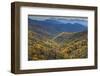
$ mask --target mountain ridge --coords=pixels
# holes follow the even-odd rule
[[[78,23],[73,23],[75,24],[69,23],[65,23],[67,24],[63,23],[59,22],[60,21],[56,22],[53,20],[54,21],[47,20],[49,21],[41,21],[28,19],[28,21],[29,25],[28,23],[30,29],[31,26],[31,30],[35,31],[37,28],[37,30],[40,29],[45,31],[51,34],[56,35],[59,33],[64,32],[81,32],[85,30],[87,30],[87,26],[86,28],[85,26]],[[35,30],[34,28],[35,26]]]

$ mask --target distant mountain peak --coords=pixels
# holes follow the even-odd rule
[[[87,30],[87,26],[86,28],[85,26],[81,24],[76,22],[77,23],[72,23],[68,22],[70,23],[65,23],[52,19],[47,19],[43,21],[37,20],[33,20],[29,18],[28,21],[29,28],[30,26],[33,27],[33,31],[34,30],[40,29],[43,30],[47,31],[49,33],[54,35],[62,32],[80,32],[86,30]],[[35,27],[35,29],[34,28]]]

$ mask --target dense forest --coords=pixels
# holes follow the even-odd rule
[[[29,31],[28,36],[28,52],[29,50],[28,54],[29,53],[28,57],[29,55],[29,60],[43,60],[58,59],[66,59],[81,58],[86,58],[87,56],[87,32],[85,31],[86,32],[68,33],[64,32],[59,35],[58,36],[51,39],[52,38],[48,38],[46,37],[40,38],[40,36],[38,34],[31,31]]]

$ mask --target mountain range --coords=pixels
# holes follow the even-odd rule
[[[32,19],[28,18],[28,60],[44,60],[61,59],[68,59],[87,58],[88,54],[88,45],[87,41],[88,43],[88,39],[87,36],[88,32],[87,28],[88,29],[87,25],[84,24],[86,23],[78,22],[79,21],[74,22],[66,21],[67,22],[63,21],[54,19],[48,19],[42,20]]]
[[[84,25],[80,23],[64,23],[60,21],[53,19],[39,20],[35,20],[28,18],[28,25],[29,29],[30,29],[35,32],[37,32],[41,33],[39,32],[44,33],[48,33],[48,35],[56,35],[62,32],[81,32],[85,30],[87,30],[87,26]]]

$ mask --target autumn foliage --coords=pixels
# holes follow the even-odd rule
[[[87,40],[88,42],[87,37],[87,32],[83,32],[73,33],[72,32],[69,38],[67,38],[66,39],[65,34],[64,35],[65,38],[63,38],[61,37],[63,37],[63,34],[60,36],[54,39],[53,38],[43,37],[45,38],[39,37],[39,35],[38,34],[34,32],[29,30],[28,35],[28,60],[45,60],[60,59],[67,59],[82,58],[87,58],[87,54],[88,50],[87,45],[88,47]],[[61,38],[62,38],[61,40],[60,38]],[[67,34],[66,35],[67,37]]]

